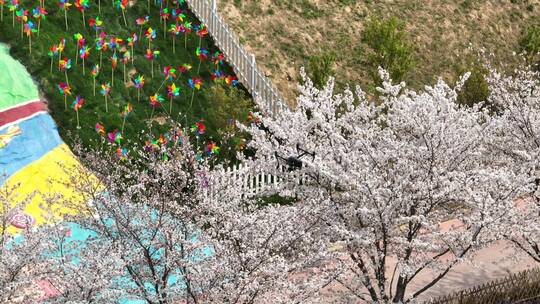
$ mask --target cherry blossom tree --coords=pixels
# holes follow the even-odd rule
[[[526,184],[526,176],[506,168],[505,162],[488,154],[488,148],[493,142],[493,118],[479,107],[465,108],[456,103],[457,92],[466,80],[466,74],[453,89],[441,80],[419,92],[408,90],[403,83],[393,85],[386,72],[381,71],[382,87],[378,88],[380,99],[371,103],[358,87],[354,95],[350,90],[334,95],[333,79],[321,90],[314,87],[308,78],[301,87],[296,110],[285,109],[274,116],[268,115],[264,104],[258,103],[262,112],[254,114],[254,123],[242,128],[253,137],[247,146],[257,151],[255,159],[244,159],[251,166],[259,166],[281,178],[278,194],[295,197],[298,205],[317,201],[327,228],[320,236],[328,241],[323,250],[338,244],[347,270],[335,279],[348,292],[345,296],[354,301],[377,302],[410,302],[435,285],[456,265],[468,260],[476,251],[490,242],[501,238],[507,217],[513,211],[513,200]],[[410,285],[420,276],[429,280],[413,289]]]
[[[92,151],[78,152],[84,166],[72,171],[71,185],[87,204],[65,200],[61,204],[68,210],[77,210],[76,215],[69,211],[56,226],[56,231],[47,244],[48,253],[43,263],[49,267],[50,281],[60,293],[52,301],[65,302],[92,302],[128,300],[140,300],[150,303],[199,303],[222,302],[238,303],[299,301],[316,296],[321,286],[329,282],[330,278],[309,275],[313,271],[319,271],[318,263],[328,257],[316,253],[321,244],[315,237],[323,224],[314,206],[291,206],[267,205],[243,190],[241,180],[231,178],[217,165],[210,167],[208,159],[195,152],[187,137],[176,130],[163,145],[148,145],[146,151],[131,150],[129,158],[119,161],[115,155],[108,156]]]
[[[0,239],[1,243],[0,248],[0,303],[20,303],[35,300],[39,294],[32,288],[34,284],[45,273],[38,267],[39,255],[42,249],[42,241],[46,234],[43,230],[31,228],[34,220],[22,211],[33,196],[25,197],[21,199],[17,192],[18,185],[0,187]]]
[[[538,218],[540,214],[540,180],[538,159],[540,155],[540,74],[527,69],[516,70],[515,75],[509,76],[501,74],[496,71],[492,71],[488,78],[491,92],[489,102],[495,104],[501,110],[496,120],[497,124],[493,131],[495,139],[491,146],[491,154],[506,161],[508,168],[516,172],[520,172],[528,177],[529,186],[528,193],[525,193],[517,203],[517,207],[514,213],[512,224],[508,228],[506,235],[515,247],[525,252],[536,261],[540,263],[540,222]]]

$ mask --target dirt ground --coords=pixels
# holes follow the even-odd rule
[[[367,86],[370,82],[365,63],[366,46],[359,41],[365,23],[372,16],[397,17],[405,22],[407,31],[415,49],[415,68],[405,78],[410,85],[419,88],[426,84],[432,84],[440,76],[452,81],[457,74],[456,70],[470,60],[470,54],[476,54],[480,48],[484,48],[487,54],[493,53],[492,62],[510,69],[520,60],[512,53],[518,50],[517,42],[523,29],[529,24],[540,22],[540,0],[329,0],[217,0],[220,13],[237,33],[247,49],[255,54],[258,62],[288,100],[294,99],[300,66],[307,66],[309,56],[331,51],[337,55],[335,69],[339,88],[343,88],[346,84]]]

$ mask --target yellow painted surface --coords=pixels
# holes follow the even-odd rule
[[[76,194],[74,189],[68,186],[70,179],[70,175],[76,172],[75,168],[80,165],[75,157],[69,149],[66,144],[61,144],[37,160],[28,165],[11,176],[2,187],[11,187],[15,185],[19,185],[12,201],[13,206],[19,203],[29,195],[35,194],[29,203],[24,208],[25,213],[31,214],[36,219],[36,225],[42,224],[47,221],[47,213],[41,208],[41,204],[45,201],[47,197],[51,197],[56,194],[61,194],[61,199],[55,201],[51,206],[54,215],[59,216],[64,213],[72,213],[74,210],[69,210],[62,205],[62,201],[68,200],[72,203],[80,204],[85,200],[80,194]],[[18,229],[10,225],[10,230],[16,231]]]

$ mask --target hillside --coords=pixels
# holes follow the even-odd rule
[[[307,66],[309,56],[333,51],[336,56],[335,68],[338,81],[342,86],[346,83],[366,85],[370,80],[364,60],[366,49],[360,38],[365,23],[371,16],[390,17],[395,16],[405,22],[405,28],[415,48],[415,67],[413,72],[406,75],[405,80],[415,88],[433,82],[440,74],[451,80],[470,59],[469,45],[476,51],[481,47],[494,54],[493,63],[513,66],[519,60],[512,53],[517,50],[517,42],[523,28],[534,22],[539,22],[540,10],[540,0],[440,0],[436,1],[402,0],[367,1],[347,0],[220,0],[219,5],[221,13],[239,35],[247,49],[255,53],[259,64],[288,99],[293,100],[300,66]]]

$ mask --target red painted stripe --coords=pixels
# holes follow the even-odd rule
[[[40,101],[29,103],[24,105],[1,112],[0,113],[0,126],[2,126],[9,123],[29,116],[37,112],[46,110],[46,106],[44,102]]]

